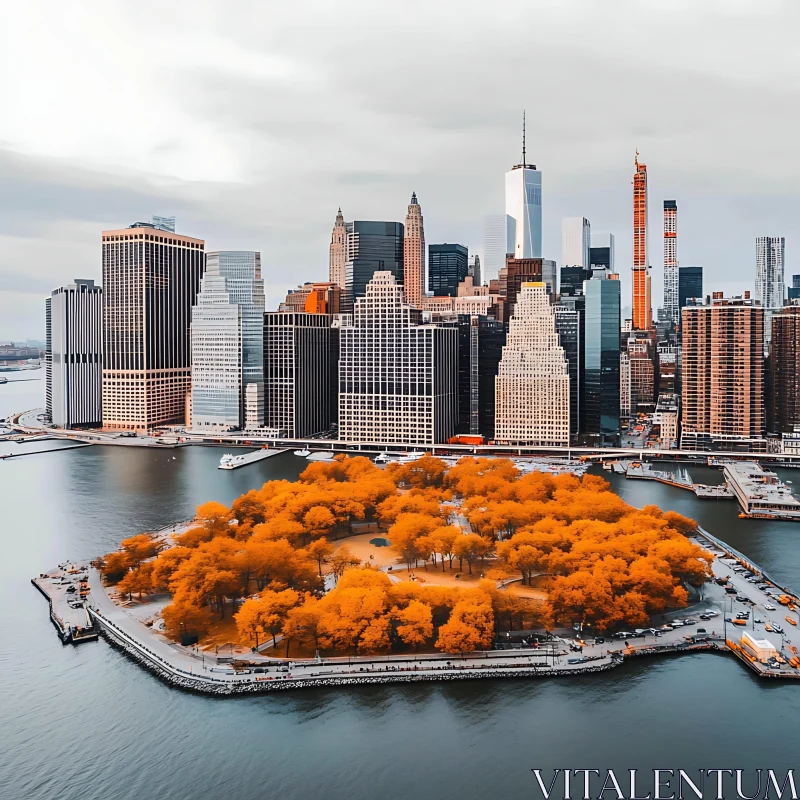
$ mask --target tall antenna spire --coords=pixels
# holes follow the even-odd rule
[[[523,110],[523,121],[522,144],[522,162],[523,168],[526,164],[526,117],[525,110]]]

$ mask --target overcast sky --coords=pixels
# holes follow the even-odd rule
[[[626,306],[630,304],[631,175],[636,148],[648,166],[654,305],[662,295],[662,200],[676,199],[679,211],[680,263],[703,265],[707,288],[739,292],[753,285],[756,235],[785,235],[787,242],[787,277],[800,270],[800,3],[765,0],[674,0],[670,2],[591,0],[336,2],[184,2],[27,0],[4,6],[0,56],[0,338],[43,338],[44,295],[76,277],[101,279],[100,232],[158,215],[176,215],[179,232],[205,239],[207,249],[260,249],[270,309],[299,281],[326,279],[330,229],[340,204],[347,219],[403,219],[413,189],[421,202],[428,243],[458,241],[481,253],[484,214],[502,212],[504,172],[520,158],[520,113],[527,108],[529,156],[543,172],[544,256],[560,260],[561,217],[585,215],[596,232],[614,232]]]

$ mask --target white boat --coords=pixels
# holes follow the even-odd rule
[[[412,452],[401,455],[399,458],[395,459],[396,463],[405,464],[412,463],[418,460],[427,454],[423,452]]]
[[[333,452],[326,451],[324,452],[320,452],[312,453],[305,458],[310,461],[330,461],[335,457]]]
[[[229,453],[225,453],[220,459],[219,468],[230,468],[230,465],[234,462],[235,456]]]
[[[311,451],[307,449],[302,449],[293,451],[294,456],[304,457],[308,457],[311,453]]]
[[[386,464],[391,463],[396,461],[400,458],[406,454],[400,452],[396,452],[384,451],[375,457],[374,462],[377,464]]]

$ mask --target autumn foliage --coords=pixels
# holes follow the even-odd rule
[[[709,575],[710,555],[684,537],[697,527],[690,519],[650,506],[640,510],[627,505],[598,477],[551,476],[535,472],[521,476],[509,460],[464,458],[449,470],[444,462],[428,456],[382,470],[365,458],[339,456],[331,462],[310,464],[297,482],[271,481],[239,497],[230,508],[213,501],[199,507],[194,525],[165,550],[149,535],[133,536],[98,562],[106,581],[130,597],[168,591],[173,598],[163,615],[170,636],[204,635],[213,619],[234,616],[240,640],[254,648],[282,637],[287,652],[372,653],[435,647],[451,654],[489,648],[498,629],[524,626],[531,628],[585,623],[602,631],[618,625],[645,625],[652,614],[688,604],[687,586],[699,586]],[[397,557],[410,570],[420,567],[487,577],[464,588],[392,582],[386,573],[361,564],[348,547],[334,542],[352,533],[354,522],[378,522]],[[519,597],[502,588],[508,579],[545,590],[547,602]]]

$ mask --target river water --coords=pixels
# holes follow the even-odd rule
[[[13,799],[150,800],[210,797],[317,799],[540,797],[530,768],[616,769],[794,768],[800,737],[800,686],[761,682],[731,658],[709,654],[639,661],[607,674],[568,680],[467,682],[312,691],[281,695],[219,699],[185,694],[169,688],[103,642],[62,647],[47,617],[45,601],[28,582],[32,576],[68,557],[83,559],[114,548],[122,537],[190,516],[197,504],[212,499],[227,503],[243,491],[274,478],[294,479],[307,463],[291,453],[230,472],[216,470],[221,451],[212,447],[159,450],[96,447],[0,461],[0,491],[3,556],[0,560],[0,711],[0,797]],[[606,474],[626,501],[638,505],[653,503],[690,515],[789,584],[800,587],[800,526],[738,519],[734,502],[700,502],[687,492],[657,484],[629,481]],[[0,416],[42,404],[40,382],[0,385]],[[719,482],[720,472],[692,469],[696,481]],[[14,448],[0,443],[0,453]]]

